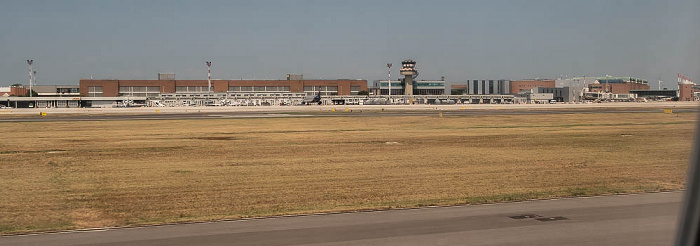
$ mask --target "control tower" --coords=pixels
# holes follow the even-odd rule
[[[402,62],[402,66],[400,70],[400,74],[405,76],[404,81],[404,95],[413,95],[414,85],[414,79],[418,76],[418,72],[416,68],[415,69],[416,62],[410,59],[407,59]]]

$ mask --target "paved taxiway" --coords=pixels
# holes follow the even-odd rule
[[[582,198],[570,198],[484,205],[475,205],[319,215],[313,215],[174,225],[124,229],[111,229],[102,231],[72,232],[0,237],[0,245],[192,245],[668,245],[672,244],[682,197],[682,192],[669,192]],[[533,215],[533,218],[510,218],[518,215]]]

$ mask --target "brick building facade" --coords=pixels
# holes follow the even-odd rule
[[[324,95],[355,95],[360,91],[367,91],[367,80],[211,80],[211,92],[216,93],[243,93],[247,92],[256,93],[272,92],[281,93],[285,92],[314,94],[320,92]],[[130,96],[156,96],[162,93],[205,93],[209,91],[207,80],[80,80],[80,96],[107,97]]]
[[[695,94],[700,92],[700,86],[697,85],[692,83],[689,83],[685,84],[679,84],[679,96],[678,100],[681,101],[694,101],[695,99]]]
[[[649,90],[650,88],[646,80],[641,79],[632,77],[603,77],[598,79],[593,83],[588,85],[589,91],[599,93],[626,94],[630,94],[632,90]]]
[[[517,94],[521,92],[522,91],[530,90],[536,87],[542,87],[551,88],[555,87],[555,80],[541,80],[537,79],[535,80],[518,80],[510,81],[510,93],[508,94]]]
[[[23,96],[28,95],[28,93],[29,89],[21,86],[11,86],[9,87],[0,87],[0,96],[6,96],[4,95],[11,96]]]

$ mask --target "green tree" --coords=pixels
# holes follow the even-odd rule
[[[363,91],[359,91],[357,95],[366,95],[364,96],[369,95],[369,92],[364,90]]]

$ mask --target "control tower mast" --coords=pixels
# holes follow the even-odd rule
[[[400,70],[400,74],[405,76],[404,81],[404,95],[413,95],[414,80],[418,75],[418,70],[415,68],[416,62],[410,59],[409,59],[402,61],[402,67]]]

